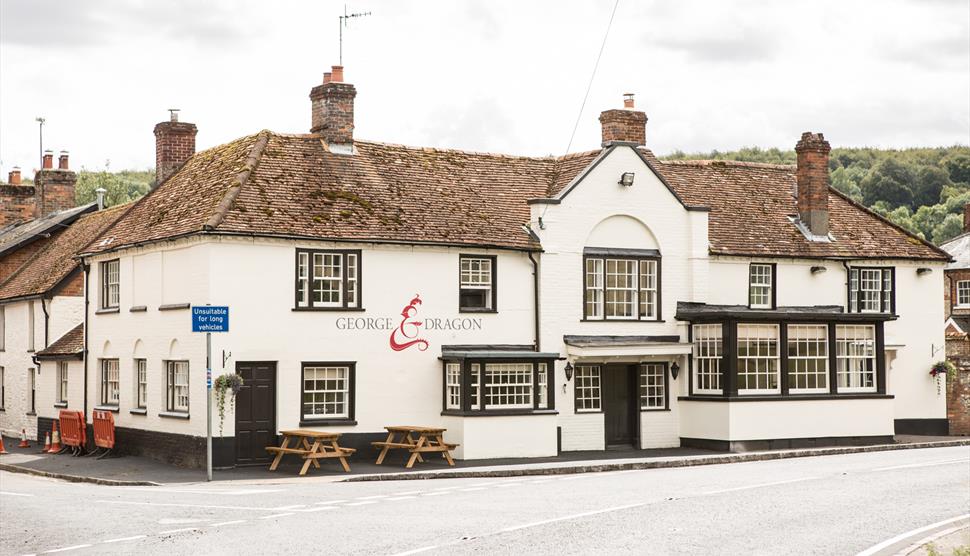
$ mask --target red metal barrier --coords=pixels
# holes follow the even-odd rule
[[[83,448],[86,442],[86,428],[84,422],[83,414],[77,411],[61,410],[59,417],[62,443],[67,446]]]
[[[115,442],[115,432],[114,421],[112,412],[95,410],[93,413],[93,420],[94,440],[97,447],[108,449],[113,449]]]

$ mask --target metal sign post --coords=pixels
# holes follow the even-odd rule
[[[206,371],[207,417],[206,467],[207,471],[207,481],[212,481],[212,375],[211,352],[211,332],[229,332],[229,308],[225,306],[192,306],[192,332],[206,332]]]

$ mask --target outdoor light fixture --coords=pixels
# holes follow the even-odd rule
[[[567,361],[567,362],[564,368],[565,374],[566,376],[566,380],[569,381],[572,379],[574,368],[571,362]]]
[[[917,275],[922,275],[932,273],[933,269],[931,268],[925,267],[921,267],[916,270]]]
[[[680,367],[678,363],[674,362],[671,367],[670,369],[671,371],[671,375],[674,380],[676,380],[679,374]]]
[[[811,273],[814,274],[818,274],[826,272],[826,267],[822,266],[812,266],[811,269]]]
[[[632,186],[634,182],[634,172],[624,172],[621,177],[618,183],[623,186],[628,187]]]

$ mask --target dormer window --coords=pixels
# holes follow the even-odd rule
[[[848,312],[863,313],[895,313],[894,283],[894,269],[890,267],[851,267],[849,273]]]
[[[749,307],[753,309],[773,309],[775,306],[775,265],[764,263],[752,263],[749,267]]]

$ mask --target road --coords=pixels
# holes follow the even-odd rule
[[[901,534],[900,547],[919,537],[902,534],[970,513],[970,447],[891,451],[698,467],[517,478],[477,478],[343,483],[311,479],[278,483],[193,484],[168,487],[116,487],[72,483],[0,471],[0,553],[7,555],[51,553],[80,554],[128,553],[151,554],[258,554],[294,553],[359,554],[855,554]]]

